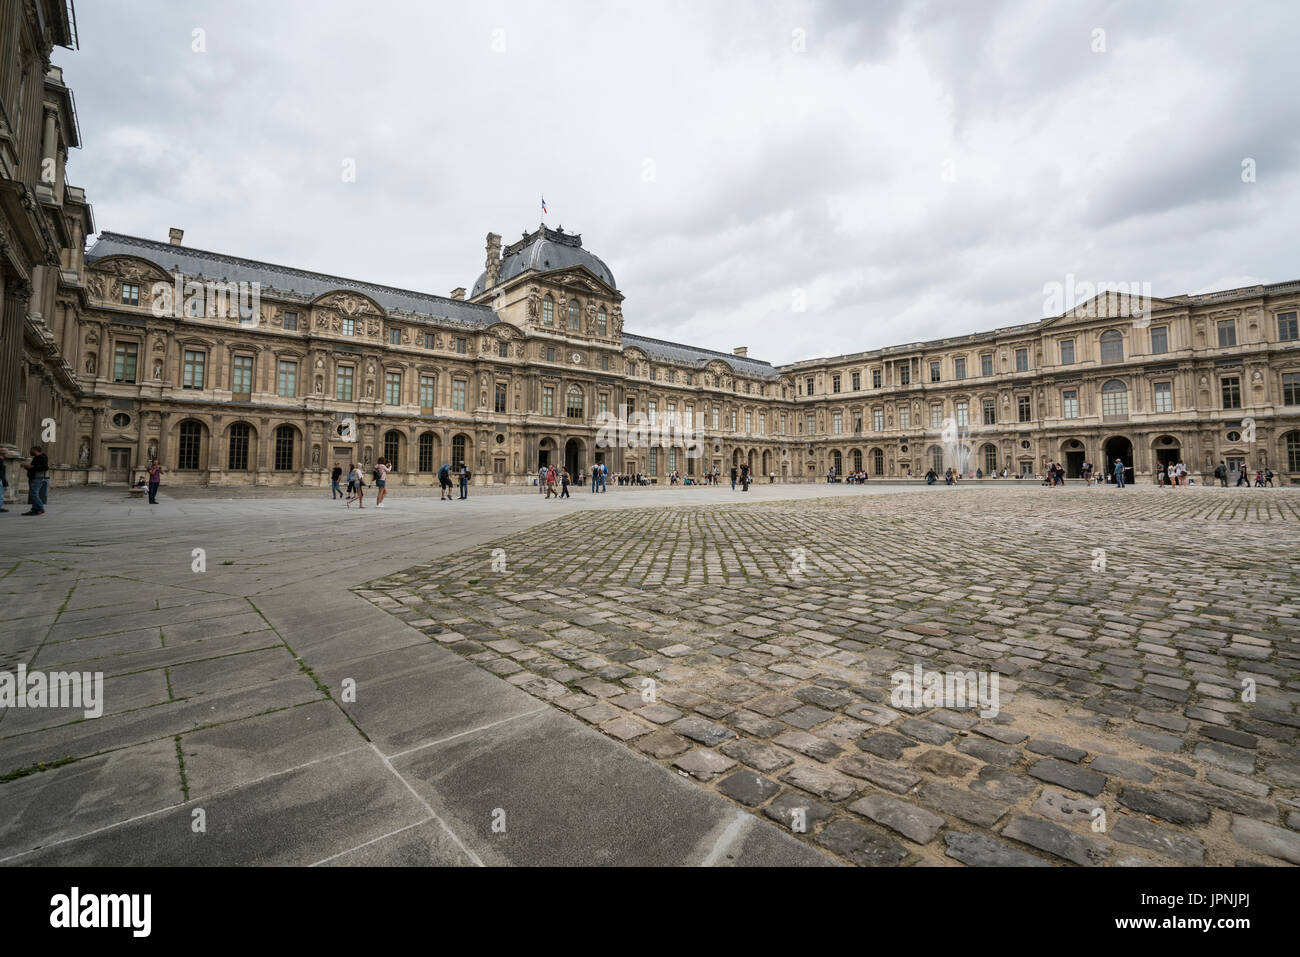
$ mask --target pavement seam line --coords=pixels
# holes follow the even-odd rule
[[[470,859],[474,866],[483,867],[483,862],[477,855],[467,847],[434,810],[432,807],[392,765],[388,758],[372,742],[370,746],[385,766],[410,792],[453,841]]]
[[[344,856],[430,822],[437,818],[429,817],[397,829],[315,862],[307,866],[312,867],[320,866]]]
[[[536,709],[515,715],[475,728],[405,750],[385,756],[390,759],[400,758],[431,747],[483,731],[529,716],[553,709],[548,705],[544,705]]]
[[[28,855],[66,844],[82,840],[89,837],[195,803],[258,784],[271,779],[303,769],[322,762],[342,757],[366,749],[364,744],[345,751],[306,762],[302,764],[210,792],[200,797],[169,805],[79,834],[6,857],[0,858],[0,865]]]

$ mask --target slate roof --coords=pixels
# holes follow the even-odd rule
[[[301,293],[313,298],[330,291],[344,289],[359,292],[369,297],[386,310],[447,319],[479,326],[487,326],[498,320],[490,306],[434,295],[236,257],[190,247],[103,231],[85,257],[87,264],[112,255],[130,255],[151,261],[166,271],[221,281],[258,282],[264,288]]]
[[[654,357],[702,368],[712,361],[720,360],[731,366],[737,373],[758,378],[773,379],[779,378],[781,372],[768,362],[632,334],[624,333],[622,340],[625,348],[635,347]]]
[[[577,265],[585,267],[612,289],[618,289],[612,273],[604,261],[581,246],[581,236],[542,227],[504,250],[498,282],[505,282],[531,269],[540,272],[565,269]],[[485,290],[486,271],[476,279],[469,297],[474,299]]]

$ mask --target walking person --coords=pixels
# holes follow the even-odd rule
[[[148,468],[148,503],[152,505],[157,504],[156,497],[157,491],[161,481],[161,477],[163,470],[155,457],[151,462]]]
[[[459,497],[462,501],[468,498],[468,487],[471,476],[471,472],[466,464],[463,462],[459,477],[460,494]]]
[[[40,446],[31,446],[31,463],[24,467],[28,474],[29,490],[29,510],[22,515],[44,515],[48,489],[48,458]]]
[[[737,468],[733,466],[730,473],[731,483],[731,488],[733,492],[736,488],[737,480]]]
[[[373,474],[374,479],[377,490],[377,496],[376,507],[381,508],[385,507],[383,503],[386,496],[386,482],[387,476],[391,469],[390,465],[385,457],[381,457],[377,461]]]
[[[1215,469],[1213,473],[1214,478],[1219,480],[1222,487],[1227,488],[1227,470],[1226,463],[1222,460]]]
[[[539,492],[545,495],[549,471],[546,466],[539,466],[538,473],[538,478]]]
[[[561,492],[559,497],[564,498],[570,497],[569,491],[570,481],[570,476],[567,469],[562,469],[560,478],[561,488]]]
[[[343,471],[341,467],[337,465],[333,469],[331,475],[332,499],[345,497],[340,488],[339,483],[341,479]]]
[[[345,507],[350,507],[351,502],[355,501],[359,502],[359,508],[364,508],[364,491],[365,485],[359,465],[353,463],[350,470],[348,486],[350,494],[345,501]]]
[[[1114,466],[1114,472],[1116,487],[1120,489],[1124,488],[1124,476],[1125,468],[1122,459],[1116,458]]]

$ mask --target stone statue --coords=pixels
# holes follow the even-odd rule
[[[163,365],[162,360],[156,360],[154,364],[153,377],[156,381],[162,379]]]
[[[323,390],[323,384],[321,376],[317,376],[315,380],[315,390],[316,394],[321,394]]]
[[[368,398],[373,398],[374,394],[374,384],[373,380],[367,380],[367,386],[366,393]]]
[[[96,356],[92,353],[87,356],[85,362],[85,372],[89,375],[94,375],[96,371]]]
[[[80,467],[88,467],[90,459],[90,449],[88,443],[83,440],[79,447],[78,456],[78,463]]]
[[[312,457],[312,466],[316,468],[320,467],[320,448],[317,446],[313,446]]]
[[[541,298],[537,286],[530,286],[528,297],[528,313],[530,318],[537,319],[540,313],[540,304]]]
[[[156,441],[150,441],[148,448],[147,459],[151,461],[157,458],[158,450]]]

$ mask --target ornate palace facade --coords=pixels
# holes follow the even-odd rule
[[[1136,322],[1124,298],[1101,296],[1057,317],[961,337],[775,366],[736,350],[729,355],[625,332],[622,295],[609,268],[573,234],[541,227],[505,248],[489,233],[484,271],[472,288],[439,297],[186,247],[179,228],[165,242],[105,232],[83,253],[94,224],[83,191],[64,182],[68,149],[80,145],[72,96],[49,57],[54,45],[76,46],[75,19],[65,0],[0,0],[0,449],[13,458],[37,442],[48,448],[54,485],[128,483],[157,455],[173,484],[324,486],[334,465],[392,460],[394,484],[431,485],[441,464],[468,463],[478,484],[528,484],[540,464],[565,464],[574,472],[603,460],[614,473],[691,474],[743,464],[786,481],[818,480],[831,468],[893,478],[951,466],[1028,474],[1058,460],[1074,475],[1083,462],[1127,461],[1141,481],[1162,461],[1180,460],[1204,479],[1219,461],[1276,471],[1282,483],[1300,483],[1300,281],[1160,299]],[[703,435],[703,457],[688,458],[683,447],[600,447],[598,417],[620,413],[674,419]],[[10,497],[21,493],[22,474],[10,467]]]
[[[103,232],[85,258],[86,309],[70,356],[81,390],[75,455],[64,460],[69,481],[126,482],[155,453],[178,484],[325,485],[332,465],[392,459],[399,484],[431,485],[441,464],[467,462],[481,484],[529,484],[540,463],[566,464],[572,472],[603,460],[615,472],[688,475],[741,463],[785,481],[820,479],[830,467],[892,478],[963,464],[967,469],[1032,474],[1058,460],[1074,475],[1082,464],[1126,460],[1141,481],[1162,461],[1180,461],[1203,477],[1220,461],[1274,469],[1285,482],[1300,482],[1300,282],[1158,299],[1135,321],[1126,298],[1102,295],[1059,317],[967,336],[773,367],[740,350],[726,354],[639,336],[623,329],[623,298],[608,267],[573,234],[541,227],[503,249],[498,235],[488,234],[486,267],[471,291],[435,296],[206,252],[183,245],[180,229],[164,242]],[[600,448],[596,416],[621,410],[678,418],[704,436],[704,457],[689,460],[681,448]],[[260,291],[240,312],[229,307],[245,287]]]

